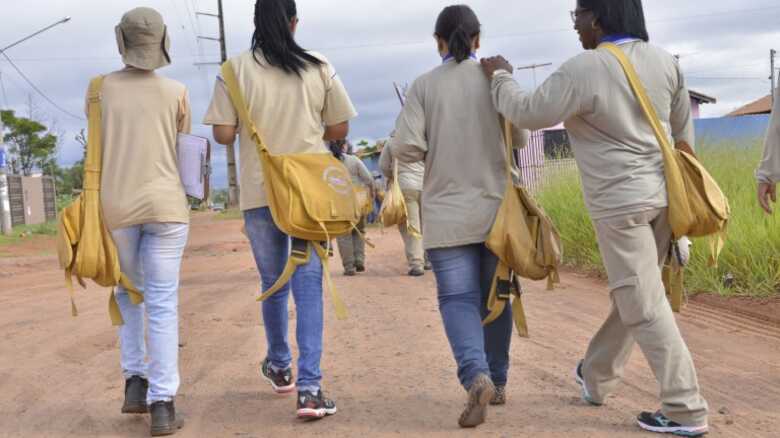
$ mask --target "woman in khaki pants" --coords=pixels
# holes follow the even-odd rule
[[[579,0],[571,16],[585,52],[568,61],[535,92],[524,92],[511,76],[512,66],[501,57],[482,60],[483,68],[492,81],[491,85],[495,107],[519,128],[540,129],[565,121],[581,176],[584,196],[596,229],[600,249],[608,275],[613,306],[607,320],[592,340],[583,361],[577,365],[576,378],[588,403],[600,406],[617,386],[635,343],[639,345],[660,385],[661,407],[657,412],[643,412],[637,418],[639,426],[648,431],[698,437],[707,433],[707,402],[701,397],[693,361],[666,299],[661,277],[661,268],[668,254],[672,235],[667,218],[667,195],[661,151],[650,125],[642,116],[639,105],[617,59],[605,50],[596,50],[600,43],[609,42],[618,45],[635,66],[664,125],[680,148],[690,149],[694,142],[689,95],[678,63],[672,55],[648,43],[641,0]]]

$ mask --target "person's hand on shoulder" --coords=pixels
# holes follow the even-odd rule
[[[502,56],[498,55],[493,57],[486,58],[482,58],[480,61],[484,72],[488,79],[492,79],[495,72],[499,70],[503,70],[511,73],[514,69],[512,65]]]

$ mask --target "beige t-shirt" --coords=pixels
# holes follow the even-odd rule
[[[353,185],[357,188],[362,188],[373,189],[374,185],[374,180],[371,173],[361,159],[354,155],[348,154],[344,154],[341,161],[347,169],[351,177]]]
[[[766,137],[763,158],[756,173],[756,177],[759,183],[776,183],[780,182],[780,87],[775,92],[774,104]]]
[[[584,198],[594,220],[668,206],[661,150],[653,131],[640,106],[617,59],[605,50],[590,50],[569,60],[534,92],[523,91],[509,73],[497,73],[492,82],[493,99],[497,109],[520,128],[540,129],[564,122],[570,138],[582,181]],[[683,141],[694,147],[694,133],[690,107],[690,98],[678,63],[672,55],[653,45],[638,40],[619,45],[635,68],[672,143]]]
[[[274,154],[307,153],[331,153],[323,140],[325,127],[339,124],[354,118],[357,114],[340,79],[333,68],[321,54],[309,52],[324,62],[320,68],[312,66],[301,72],[301,77],[268,65],[262,54],[258,53],[259,65],[251,50],[230,60],[236,73],[240,87],[258,130],[270,152]],[[203,123],[207,125],[238,126],[240,130],[240,206],[242,211],[268,206],[264,185],[264,178],[256,145],[245,127],[241,125],[224,81],[219,77],[215,85],[213,98]]]
[[[187,89],[183,84],[148,71],[129,67],[105,76],[102,92],[102,116],[103,156],[101,182],[101,201],[105,223],[110,230],[141,224],[158,222],[189,223],[189,208],[178,170],[176,147],[177,133],[190,133],[191,119]]]
[[[498,114],[491,101],[489,85],[478,62],[470,59],[459,64],[451,60],[416,79],[408,91],[406,102],[396,124],[395,134],[389,141],[390,154],[400,162],[413,163],[424,161],[425,172],[422,198],[423,242],[426,249],[450,247],[486,242],[505,192],[507,182],[504,140]],[[519,134],[515,138],[518,142],[527,137]]]
[[[398,161],[398,174],[399,184],[402,190],[423,191],[423,183],[425,170],[425,166],[423,161],[412,163],[407,163]],[[391,155],[391,148],[385,147],[380,154],[379,165],[385,178],[392,178],[394,170],[394,162]]]

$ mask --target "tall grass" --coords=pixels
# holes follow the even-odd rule
[[[708,292],[728,296],[737,295],[759,297],[777,296],[780,292],[780,217],[764,215],[757,204],[754,171],[761,157],[761,146],[758,141],[746,145],[722,144],[702,147],[699,152],[701,160],[729,198],[732,214],[728,230],[728,237],[717,267],[712,267],[708,264],[710,252],[708,239],[696,239],[693,246],[691,263],[686,272],[686,287],[692,292]],[[604,274],[591,221],[585,208],[578,177],[574,175],[568,175],[543,190],[538,197],[548,214],[552,217],[559,229],[564,245],[565,262],[579,269]]]

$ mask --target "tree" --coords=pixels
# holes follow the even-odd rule
[[[84,129],[81,129],[80,133],[75,136],[75,141],[82,145],[83,153],[82,159],[78,161],[68,168],[58,168],[55,175],[57,180],[57,187],[58,193],[67,196],[74,196],[83,189],[83,181],[84,165],[87,141]]]
[[[0,111],[0,116],[8,132],[3,135],[4,142],[8,144],[9,161],[11,172],[28,176],[32,174],[34,170],[56,170],[56,162],[57,136],[53,134],[42,124],[34,120],[16,116],[13,110]]]

